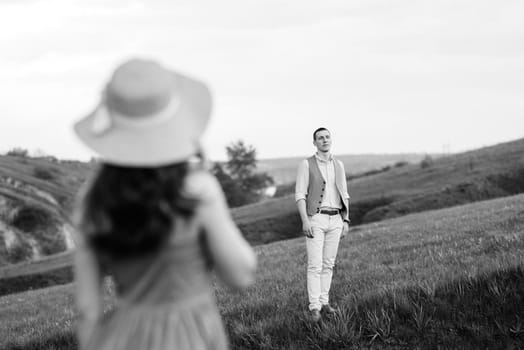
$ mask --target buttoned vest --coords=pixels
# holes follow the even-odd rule
[[[307,213],[310,217],[319,212],[323,197],[325,192],[326,182],[321,173],[315,156],[308,157],[309,174],[308,193],[306,197],[306,207]],[[343,169],[337,160],[333,159],[335,170],[335,184],[338,192],[341,198],[342,205],[343,207],[341,213],[343,219],[348,219],[348,203],[345,197],[342,185],[343,181],[346,181],[345,174]]]

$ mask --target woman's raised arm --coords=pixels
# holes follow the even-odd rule
[[[250,245],[244,238],[231,217],[222,189],[214,176],[204,171],[197,171],[188,176],[187,186],[190,192],[197,195],[201,202],[199,204],[195,214],[199,225],[204,229],[211,257],[219,277],[229,285],[236,288],[243,288],[253,283],[256,267],[256,255]]]

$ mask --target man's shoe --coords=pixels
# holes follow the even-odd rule
[[[310,310],[310,320],[314,323],[318,323],[320,321],[321,317],[321,315],[320,310],[316,309],[312,309],[314,310]]]
[[[329,305],[330,304],[326,304],[322,306],[322,311],[327,314],[332,314],[336,313],[336,309]]]

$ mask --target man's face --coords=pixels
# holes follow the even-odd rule
[[[331,136],[328,130],[322,130],[317,132],[315,136],[315,140],[313,142],[319,152],[328,152],[330,151],[331,143]]]

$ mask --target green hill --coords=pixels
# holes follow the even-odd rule
[[[393,166],[400,163],[418,163],[424,158],[424,154],[409,153],[403,154],[365,154],[343,155],[337,155],[337,158],[342,161],[351,174],[358,174],[379,169],[388,166]],[[257,167],[259,171],[266,172],[272,176],[277,185],[288,184],[295,181],[297,168],[300,162],[305,157],[289,157],[287,158],[262,159],[258,162]],[[436,157],[442,156],[440,155],[433,155]]]
[[[341,242],[332,289],[332,300],[339,308],[339,313],[315,326],[306,320],[307,295],[305,289],[306,257],[304,242],[302,238],[273,243],[256,247],[259,263],[256,283],[243,293],[233,293],[217,284],[217,297],[234,349],[510,349],[524,347],[524,234],[524,194],[409,215],[353,228],[349,236]],[[0,297],[0,348],[24,350],[45,349],[76,349],[76,343],[73,335],[76,313],[74,306],[74,286],[70,284]],[[108,309],[112,303],[109,290],[107,295]]]
[[[61,252],[72,247],[71,228],[67,226],[75,194],[96,164],[76,161],[59,160],[53,157],[31,157],[19,155],[0,156],[0,267],[32,260]],[[341,156],[348,166],[360,169],[368,169],[380,166],[386,162],[407,161],[421,158],[421,155],[412,154],[400,155],[353,155]],[[284,173],[290,174],[295,171],[290,159],[269,159],[260,161],[260,167],[277,178]]]
[[[354,225],[376,221],[422,211],[515,194],[524,192],[524,138],[514,141],[500,144],[472,151],[435,159],[423,167],[422,163],[390,168],[389,170],[372,175],[351,179],[348,184],[351,201],[351,220]],[[234,209],[232,213],[236,221],[247,238],[255,245],[300,236],[301,223],[296,208],[293,193],[286,196]],[[351,167],[346,171],[351,173]]]
[[[72,272],[69,264],[71,256],[60,253],[73,247],[72,230],[68,222],[75,194],[94,167],[95,163],[59,160],[53,157],[12,156],[0,156],[0,278],[4,280],[0,285],[0,295],[66,283],[72,280]],[[388,162],[404,162],[408,160],[419,159],[422,155],[353,155],[341,156],[351,169],[372,169]],[[261,166],[272,175],[280,173],[287,167],[287,173],[294,172],[294,165],[290,166],[290,160],[269,159],[260,161]]]
[[[51,157],[41,158],[31,158],[19,156],[0,156],[0,266],[21,262],[61,252],[73,246],[71,235],[71,230],[68,225],[68,221],[75,194],[79,186],[83,183],[91,168],[92,164],[70,161],[60,161]]]

